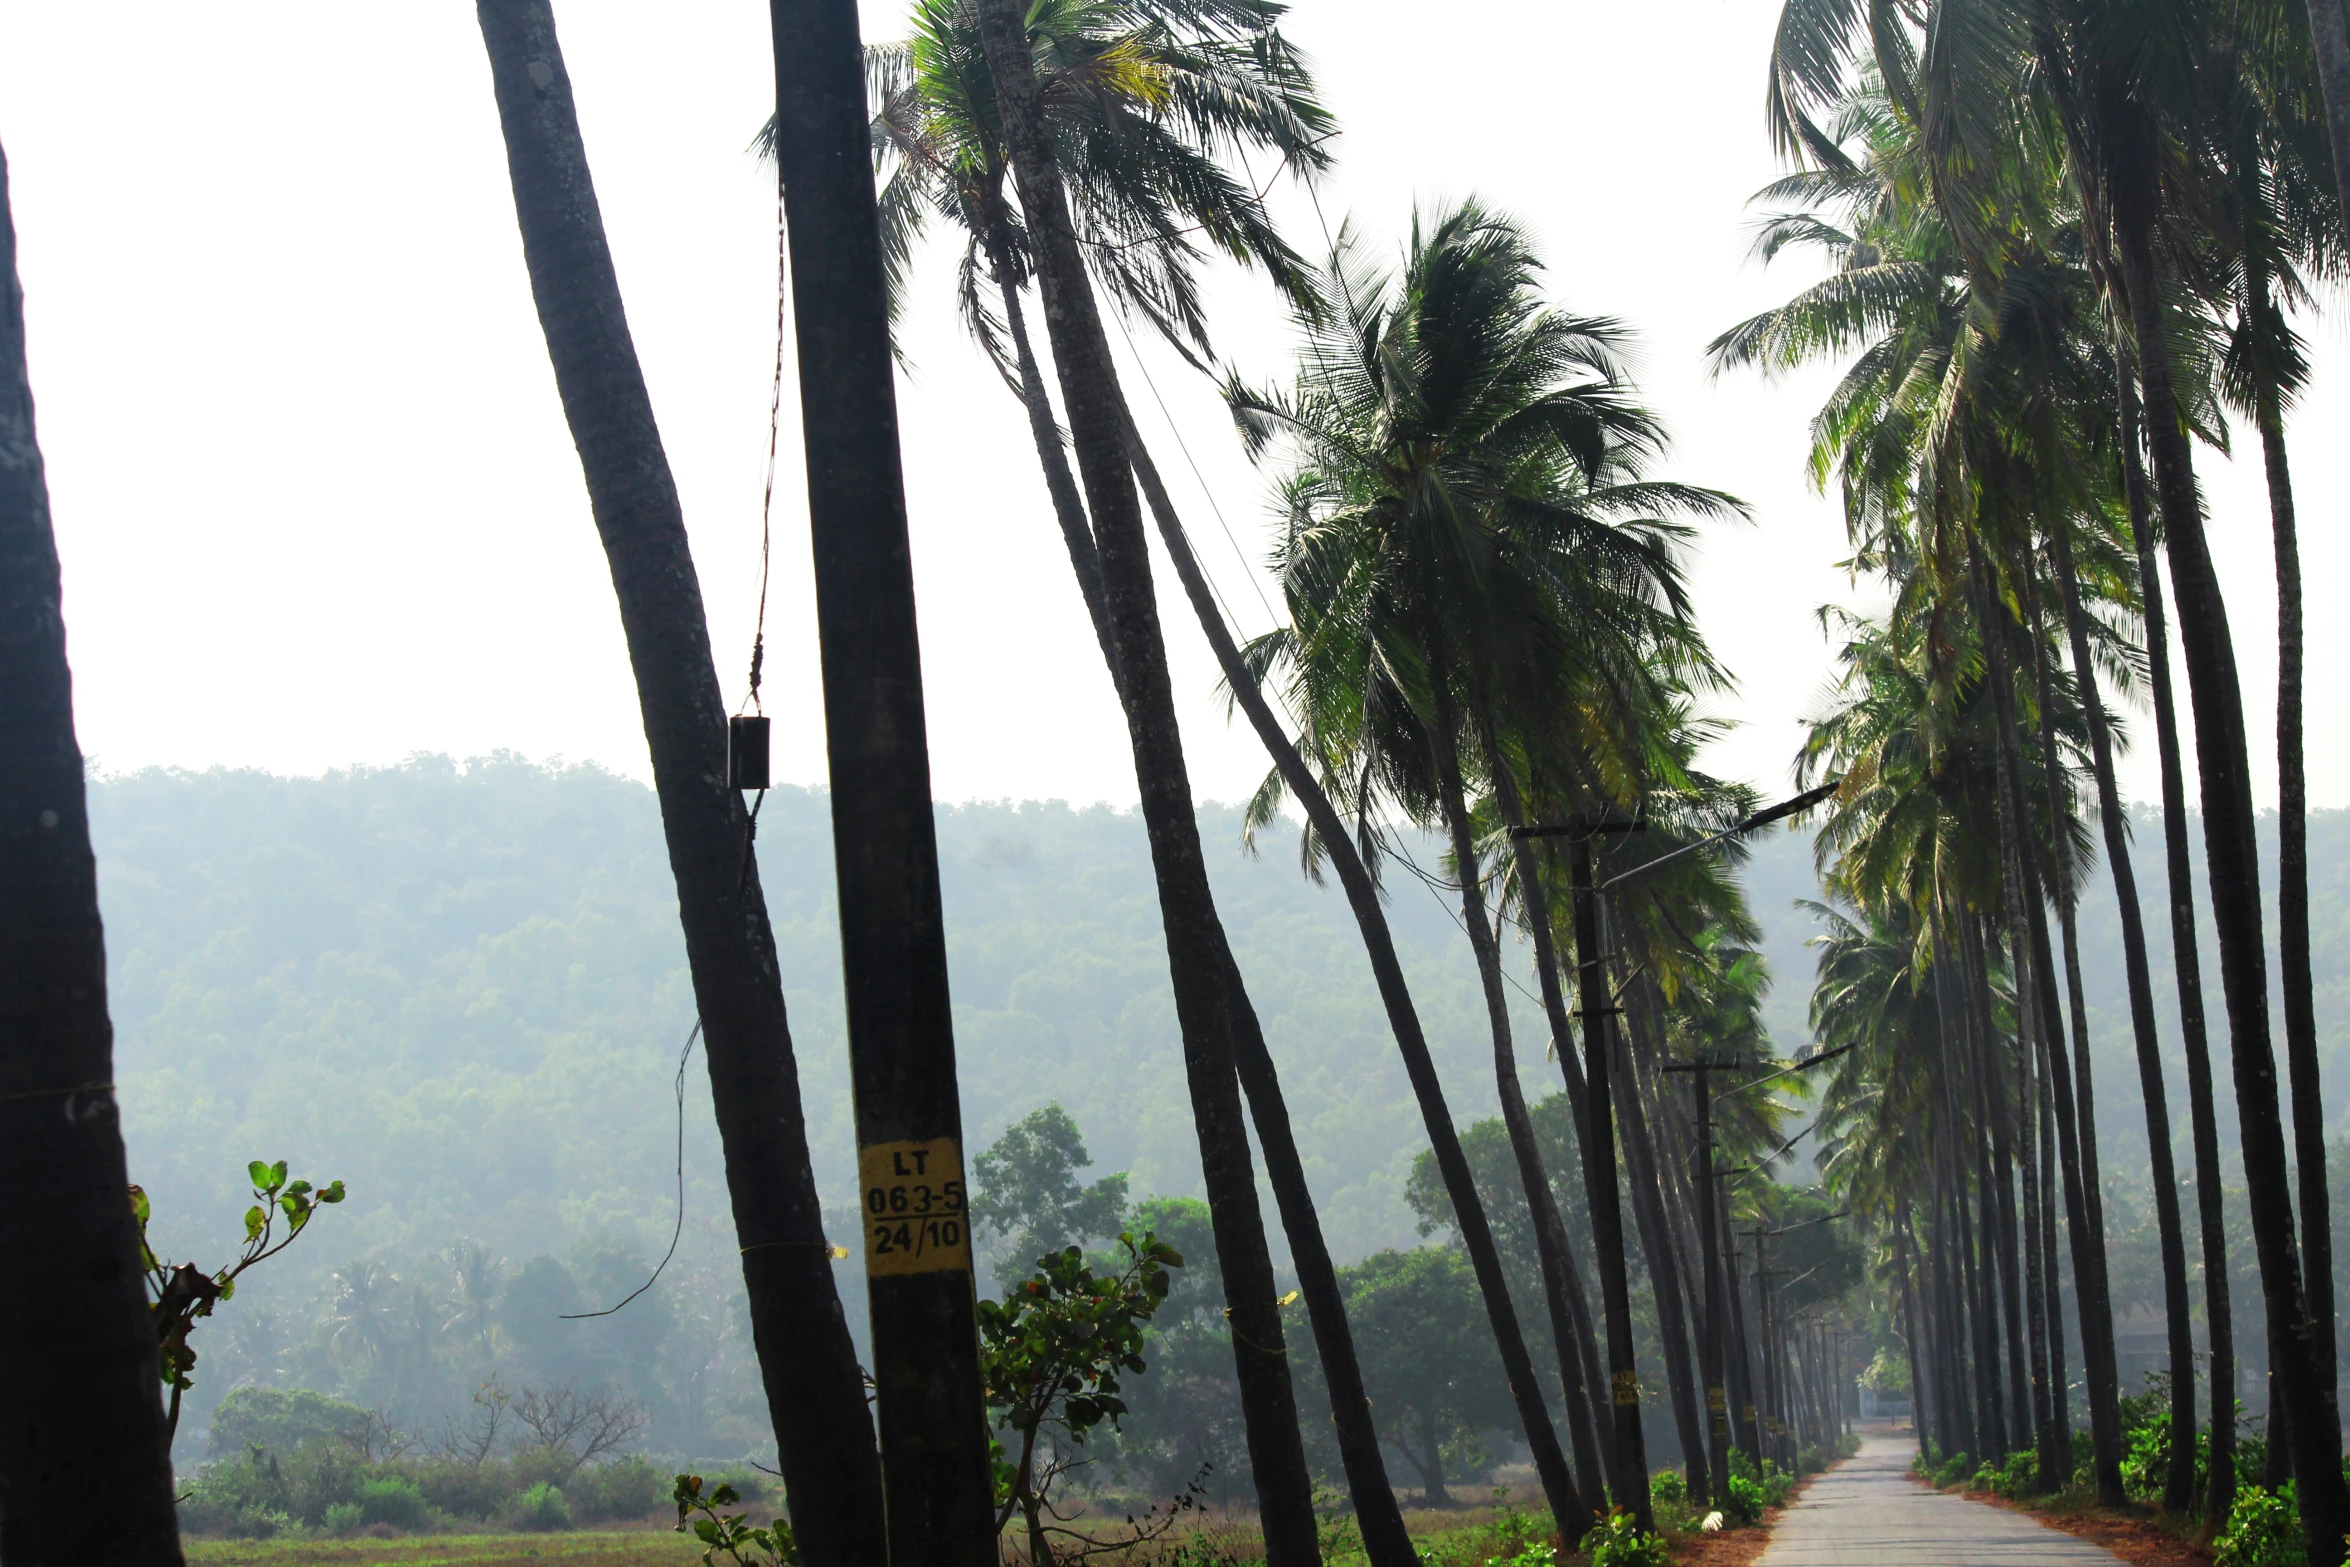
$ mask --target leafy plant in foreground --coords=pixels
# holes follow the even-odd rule
[[[775,1517],[766,1528],[749,1525],[747,1515],[721,1513],[719,1509],[735,1505],[741,1498],[733,1486],[722,1482],[705,1493],[705,1482],[700,1475],[677,1474],[673,1496],[678,1511],[677,1533],[691,1533],[706,1546],[700,1559],[704,1567],[714,1567],[721,1552],[740,1567],[763,1562],[775,1567],[799,1567],[802,1559],[790,1527],[784,1519]]]
[[[193,1385],[190,1374],[197,1357],[189,1341],[195,1322],[211,1315],[217,1303],[233,1298],[237,1279],[256,1264],[283,1251],[302,1233],[320,1206],[341,1203],[345,1197],[344,1183],[338,1179],[319,1189],[306,1180],[289,1180],[286,1160],[271,1164],[256,1160],[247,1166],[256,1202],[245,1214],[245,1240],[238,1260],[208,1275],[191,1263],[172,1264],[160,1259],[146,1240],[152,1205],[144,1189],[133,1183],[128,1191],[140,1234],[142,1259],[159,1346],[160,1376],[169,1390],[166,1417],[166,1445],[175,1435],[184,1393]],[[276,1230],[281,1213],[286,1227],[282,1235]]]
[[[1589,1558],[1591,1567],[1670,1567],[1670,1551],[1662,1538],[1641,1528],[1631,1514],[1619,1506],[1583,1539],[1582,1548]]]
[[[1008,1291],[1005,1300],[978,1302],[982,1369],[987,1401],[1001,1426],[1018,1436],[1018,1458],[997,1457],[998,1533],[1017,1511],[1025,1517],[1032,1561],[1053,1561],[1048,1535],[1078,1540],[1081,1557],[1097,1543],[1046,1521],[1063,1519],[1050,1501],[1054,1483],[1080,1462],[1074,1452],[1104,1420],[1115,1426],[1128,1407],[1119,1395],[1121,1374],[1143,1372],[1144,1330],[1173,1285],[1169,1270],[1183,1266],[1182,1255],[1146,1230],[1139,1238],[1127,1230],[1117,1237],[1127,1265],[1113,1276],[1098,1275],[1076,1246],[1039,1257],[1037,1273]]]

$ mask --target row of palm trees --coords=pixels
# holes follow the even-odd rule
[[[1772,122],[1797,168],[1764,193],[1759,252],[1808,251],[1829,264],[1827,279],[1716,341],[1718,367],[1776,370],[1831,357],[1848,367],[1814,423],[1813,475],[1841,493],[1856,570],[1890,590],[1883,617],[1843,620],[1840,679],[1802,765],[1844,780],[1818,849],[1839,904],[1813,1006],[1821,1037],[1852,1045],[1829,1095],[1834,1174],[1888,1234],[1935,1441],[1979,1454],[2037,1445],[2043,1485],[2070,1474],[2055,1234],[2061,1197],[2098,1491],[2119,1501],[2122,1433],[2075,901],[2097,846],[2114,880],[2149,1152],[2173,1380],[2167,1505],[2224,1521],[2232,1494],[2236,1379],[2214,1108],[2170,635],[2175,618],[2194,733],[2208,878],[2273,1383],[2272,1451],[2296,1479],[2311,1561],[2339,1562],[2350,1508],[2340,1472],[2331,1248],[2308,946],[2300,580],[2284,417],[2308,370],[2290,314],[2343,265],[2343,209],[2321,70],[2338,4],[2004,3],[1851,8],[1792,1],[1783,11],[1772,63]],[[2277,1084],[2244,705],[2194,470],[2196,444],[2224,442],[2230,413],[2260,435],[2279,588],[2280,970],[2292,1116],[2290,1153]],[[2194,1370],[2188,1257],[2149,953],[2115,758],[2114,698],[2144,689],[2153,701],[2211,1367],[2209,1491],[2194,1498]]]

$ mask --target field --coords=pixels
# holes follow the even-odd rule
[[[188,1540],[185,1546],[190,1567],[512,1567],[578,1564],[582,1567],[685,1567],[699,1558],[698,1545],[666,1530],[635,1529],[504,1535],[438,1535],[340,1540],[310,1538],[274,1541]]]

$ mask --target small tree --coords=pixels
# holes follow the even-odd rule
[[[1012,1249],[998,1270],[998,1282],[1009,1286],[1023,1274],[1027,1260],[1047,1252],[1116,1235],[1126,1219],[1128,1176],[1119,1172],[1085,1185],[1077,1174],[1093,1164],[1077,1124],[1059,1103],[1049,1103],[1013,1125],[973,1161],[972,1221],[977,1234],[1012,1238]]]
[[[1019,1441],[1017,1456],[997,1459],[998,1532],[1018,1513],[1024,1517],[1032,1565],[1056,1561],[1051,1537],[1084,1542],[1068,1554],[1071,1561],[1134,1544],[1136,1540],[1095,1541],[1058,1525],[1068,1520],[1051,1502],[1056,1482],[1082,1462],[1075,1454],[1091,1430],[1107,1420],[1114,1428],[1128,1407],[1120,1396],[1121,1374],[1144,1372],[1144,1328],[1168,1295],[1182,1255],[1146,1230],[1138,1239],[1130,1230],[1116,1237],[1126,1265],[1113,1276],[1098,1275],[1075,1245],[1039,1257],[1037,1273],[1008,1292],[1004,1302],[982,1301],[978,1307],[986,1396],[999,1424]],[[1175,1515],[1153,1513],[1142,1534],[1162,1532]]]
[[[160,1375],[169,1390],[165,1424],[167,1445],[174,1437],[196,1354],[189,1341],[195,1322],[211,1315],[216,1304],[234,1297],[237,1279],[256,1264],[283,1251],[303,1232],[319,1207],[343,1202],[346,1190],[339,1179],[319,1189],[306,1180],[289,1180],[286,1160],[270,1164],[254,1160],[248,1167],[255,1203],[245,1214],[245,1243],[236,1261],[208,1275],[191,1263],[173,1264],[159,1258],[146,1239],[152,1204],[141,1186],[129,1186],[160,1353]],[[285,1225],[282,1235],[277,1228],[281,1214]]]
[[[1446,1469],[1481,1460],[1477,1432],[1514,1426],[1515,1413],[1489,1326],[1482,1315],[1475,1277],[1461,1255],[1450,1247],[1424,1247],[1409,1252],[1380,1252],[1341,1274],[1348,1293],[1348,1310],[1381,1432],[1420,1472],[1426,1503],[1447,1502]]]

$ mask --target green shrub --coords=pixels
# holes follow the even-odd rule
[[[1687,1492],[1686,1482],[1680,1470],[1668,1468],[1657,1472],[1651,1479],[1651,1496],[1655,1502],[1675,1502],[1685,1499]]]
[[[1724,1512],[1738,1525],[1751,1525],[1759,1521],[1764,1511],[1764,1500],[1760,1486],[1756,1481],[1743,1475],[1733,1474],[1728,1481],[1728,1493],[1724,1501]]]
[[[2228,1521],[2215,1542],[2216,1567],[2301,1567],[2305,1560],[2303,1533],[2290,1481],[2273,1493],[2258,1485],[2246,1485],[2238,1493]]]
[[[414,1481],[428,1507],[457,1518],[478,1521],[490,1519],[498,1513],[503,1502],[521,1488],[503,1463],[490,1463],[475,1467],[451,1461],[436,1459],[402,1466],[402,1472]]]
[[[362,1524],[386,1526],[406,1532],[418,1532],[430,1529],[434,1522],[432,1511],[418,1486],[413,1480],[388,1475],[366,1479],[360,1482],[356,1503]]]
[[[1620,1508],[1615,1510],[1583,1539],[1582,1548],[1589,1558],[1590,1567],[1670,1567],[1670,1555],[1664,1539],[1642,1530],[1630,1515]]]
[[[1971,1473],[1969,1455],[1960,1451],[1937,1464],[1928,1472],[1931,1483],[1940,1488],[1946,1488],[1959,1483]]]
[[[564,1488],[573,1516],[580,1522],[636,1520],[659,1508],[668,1500],[670,1487],[659,1472],[641,1456],[630,1456],[578,1470]]]
[[[365,1522],[361,1508],[355,1503],[337,1503],[326,1508],[323,1520],[323,1526],[326,1532],[337,1537],[347,1537],[357,1533]]]
[[[502,1511],[500,1521],[506,1528],[526,1532],[553,1532],[570,1528],[572,1521],[571,1507],[563,1489],[549,1482],[541,1481],[511,1498]]]
[[[295,1523],[288,1510],[287,1490],[275,1460],[257,1448],[238,1458],[219,1460],[196,1471],[177,1510],[183,1533],[243,1539],[269,1539],[283,1532]]]

